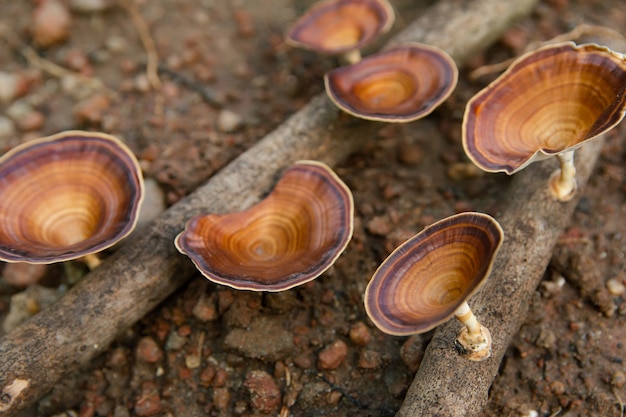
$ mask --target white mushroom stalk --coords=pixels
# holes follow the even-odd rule
[[[576,193],[577,187],[576,176],[576,169],[574,163],[574,154],[575,150],[570,150],[556,155],[556,156],[560,164],[560,169],[556,170],[551,176],[549,182],[551,194],[557,199],[562,202],[570,201]]]

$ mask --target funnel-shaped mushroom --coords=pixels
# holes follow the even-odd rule
[[[452,58],[441,49],[427,45],[412,43],[368,56],[358,63],[334,69],[325,75],[325,85],[328,96],[340,109],[356,117],[371,120],[387,122],[409,122],[425,117],[448,98],[456,86],[458,78],[458,70]]]
[[[377,36],[386,32],[391,28],[395,19],[395,15],[392,6],[385,0],[328,0],[317,3],[310,9],[292,26],[287,35],[287,42],[293,45],[330,55],[343,55],[348,62],[353,63],[361,59],[360,50]]]
[[[561,162],[561,169],[553,174],[550,182],[552,192],[558,200],[567,201],[575,194],[576,186],[573,158],[574,151],[586,141],[593,139],[613,128],[623,119],[626,106],[626,63],[622,55],[595,44],[576,45],[570,41],[541,48],[523,55],[511,65],[507,71],[471,99],[466,108],[463,126],[463,145],[466,153],[477,166],[486,171],[513,174],[532,162],[556,155]]]
[[[330,168],[321,163],[313,161],[300,161],[286,170],[272,192],[261,202],[245,211],[221,215],[213,214],[196,216],[189,221],[185,230],[177,236],[175,243],[178,250],[189,257],[203,275],[212,281],[238,289],[261,291],[282,291],[315,279],[331,266],[343,251],[351,238],[353,229],[353,198],[349,189]]]
[[[90,256],[111,246],[129,234],[136,224],[139,207],[143,197],[143,181],[138,163],[131,151],[118,139],[107,134],[77,131],[67,131],[59,134],[25,143],[11,150],[0,159],[0,260],[10,262],[51,263],[85,257],[92,268],[97,262],[97,257]]]
[[[466,325],[458,335],[457,340],[472,361],[485,359],[490,356],[491,338],[488,329],[479,324],[466,302],[482,285],[490,274],[495,256],[503,241],[503,232],[496,220],[486,214],[471,212],[466,212],[446,218],[428,227],[395,249],[379,267],[366,288],[365,297],[365,307],[368,315],[380,330],[391,335],[408,335],[426,332],[455,316]]]

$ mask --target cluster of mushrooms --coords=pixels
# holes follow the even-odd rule
[[[569,41],[537,49],[520,57],[509,69],[468,102],[463,123],[463,147],[468,157],[484,171],[514,173],[533,162],[555,155],[562,165],[549,180],[549,190],[560,202],[570,200],[576,191],[573,153],[580,145],[610,130],[622,120],[626,107],[626,63],[623,55],[596,44],[577,45]],[[133,231],[144,192],[142,175],[133,153],[117,138],[101,133],[69,131],[20,145],[0,158],[0,260],[11,262],[49,263],[81,258],[93,269],[99,262],[96,253],[110,247]],[[176,249],[188,256],[202,274],[211,281],[241,290],[283,291],[313,280],[327,270],[346,248],[353,234],[354,203],[350,188],[326,165],[316,161],[299,161],[286,169],[270,194],[255,206],[237,213],[200,215],[190,219],[175,241]],[[504,237],[502,227],[489,214],[465,212],[440,220],[401,244],[377,269],[366,288],[364,299],[367,315],[380,330],[392,335],[407,335],[425,332],[455,316],[464,324],[456,339],[456,347],[471,360],[485,360],[491,356],[491,334],[477,320],[466,302],[487,280]],[[438,48],[416,44],[405,45],[362,58],[360,48],[393,25],[394,9],[384,0],[327,0],[317,4],[294,25],[287,37],[290,43],[329,54],[342,54],[349,63],[325,74],[327,96],[345,112],[366,119],[390,122],[408,122],[428,115],[452,93],[459,75],[453,60]]]

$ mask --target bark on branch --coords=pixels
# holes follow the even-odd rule
[[[0,416],[11,416],[35,401],[52,388],[64,374],[87,364],[92,358],[106,349],[116,336],[141,318],[196,273],[191,263],[177,252],[173,244],[174,237],[184,226],[185,221],[199,212],[226,212],[244,209],[256,202],[270,189],[278,175],[288,166],[300,159],[317,159],[332,165],[342,160],[363,141],[373,137],[380,124],[342,117],[325,96],[316,97],[304,108],[217,174],[206,184],[165,212],[146,229],[126,241],[119,250],[53,306],[0,339]],[[411,41],[429,43],[447,50],[460,65],[472,53],[486,47],[517,19],[529,13],[536,0],[505,2],[498,0],[442,0],[394,39],[394,43]]]

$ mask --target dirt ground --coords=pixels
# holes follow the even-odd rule
[[[469,79],[470,70],[520,54],[531,42],[547,40],[584,22],[621,30],[626,26],[626,4],[621,1],[545,0],[498,42],[463,68],[458,88],[443,106],[426,119],[404,125],[389,125],[335,169],[353,191],[356,205],[354,239],[330,271],[311,283],[282,293],[254,293],[217,286],[198,275],[123,335],[87,369],[68,376],[24,415],[58,416],[204,416],[289,415],[298,416],[392,416],[398,409],[429,341],[429,334],[407,337],[390,337],[379,332],[366,317],[362,301],[365,286],[378,264],[399,244],[431,222],[460,211],[475,210],[496,214],[499,198],[510,179],[504,175],[483,174],[471,169],[459,142],[465,102],[494,76]],[[220,0],[161,0],[145,1],[81,0],[0,1],[0,153],[26,140],[68,129],[100,130],[122,137],[139,158],[146,177],[153,186],[146,204],[157,211],[186,195],[323,90],[322,76],[338,62],[285,46],[282,33],[313,1],[285,0],[251,2]],[[509,348],[493,386],[485,416],[622,416],[626,399],[626,295],[622,287],[626,282],[626,150],[624,146],[625,125],[610,131],[599,162],[569,225],[560,240],[522,328]],[[2,264],[0,284],[0,336],[14,327],[24,313],[35,313],[61,294],[85,271],[79,263],[39,268]],[[393,30],[400,30],[433,1],[391,0],[400,17]],[[149,77],[151,52],[160,62],[158,78]],[[56,16],[55,24],[37,23],[37,17],[46,6],[45,14]],[[43,61],[27,54],[27,44]],[[155,47],[141,41],[148,34]]]

